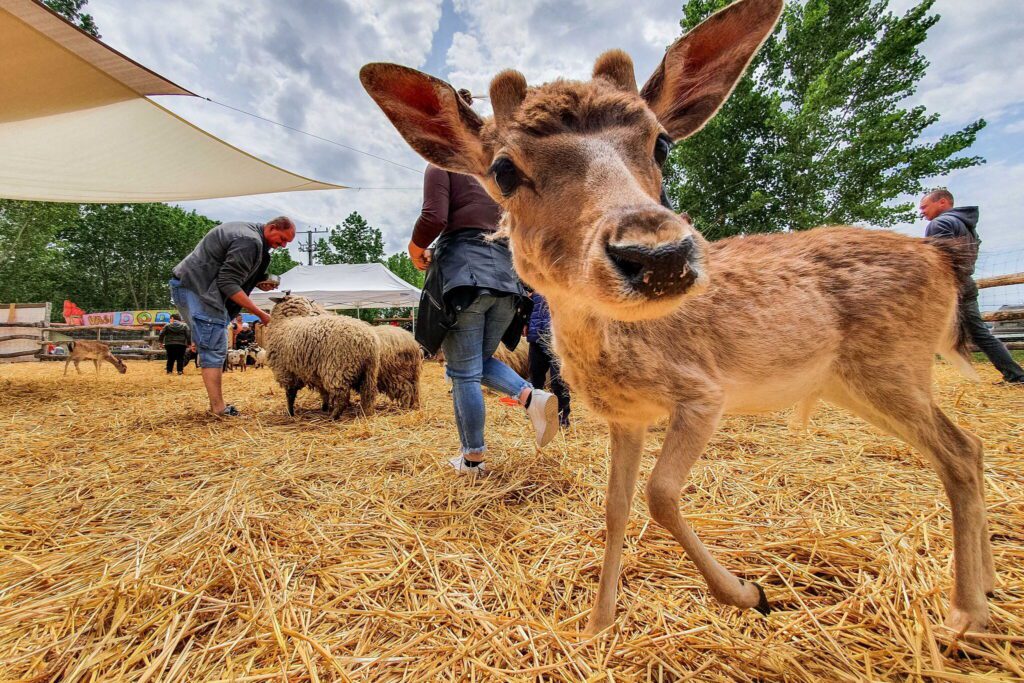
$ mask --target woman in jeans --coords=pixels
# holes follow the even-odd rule
[[[409,253],[416,267],[427,272],[416,329],[417,340],[431,354],[442,348],[453,387],[452,396],[462,452],[448,462],[460,474],[484,473],[486,452],[484,439],[485,407],[481,385],[518,399],[535,429],[538,448],[551,441],[558,429],[558,403],[554,395],[536,388],[492,356],[503,339],[511,349],[517,343],[529,309],[529,301],[513,269],[508,244],[487,238],[497,229],[500,209],[473,177],[451,173],[429,165],[425,173],[423,208],[409,244]],[[434,249],[427,249],[437,239]]]

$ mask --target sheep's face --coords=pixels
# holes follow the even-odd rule
[[[298,317],[305,317],[318,315],[322,315],[323,308],[307,298],[299,296],[286,296],[279,300],[275,305],[271,312],[271,325],[276,320]]]

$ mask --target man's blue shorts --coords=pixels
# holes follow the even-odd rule
[[[198,294],[183,286],[178,279],[172,278],[169,282],[172,300],[186,323],[190,326],[192,338],[196,345],[200,368],[223,368],[227,356],[227,330],[229,319],[226,309],[212,310],[202,302]]]

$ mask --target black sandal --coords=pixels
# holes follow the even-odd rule
[[[240,411],[233,405],[228,404],[223,412],[219,414],[210,413],[217,417],[237,417],[241,415]]]

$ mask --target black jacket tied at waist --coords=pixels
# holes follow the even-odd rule
[[[516,314],[501,340],[510,349],[514,349],[519,341],[524,323],[528,318],[532,305],[513,268],[509,249],[505,241],[487,239],[488,230],[464,229],[442,235],[435,245],[432,259],[421,295],[419,313],[416,321],[415,336],[420,345],[431,355],[437,352],[449,330],[455,326],[459,310],[473,301],[478,293],[483,290],[495,295],[507,295],[516,297]]]

